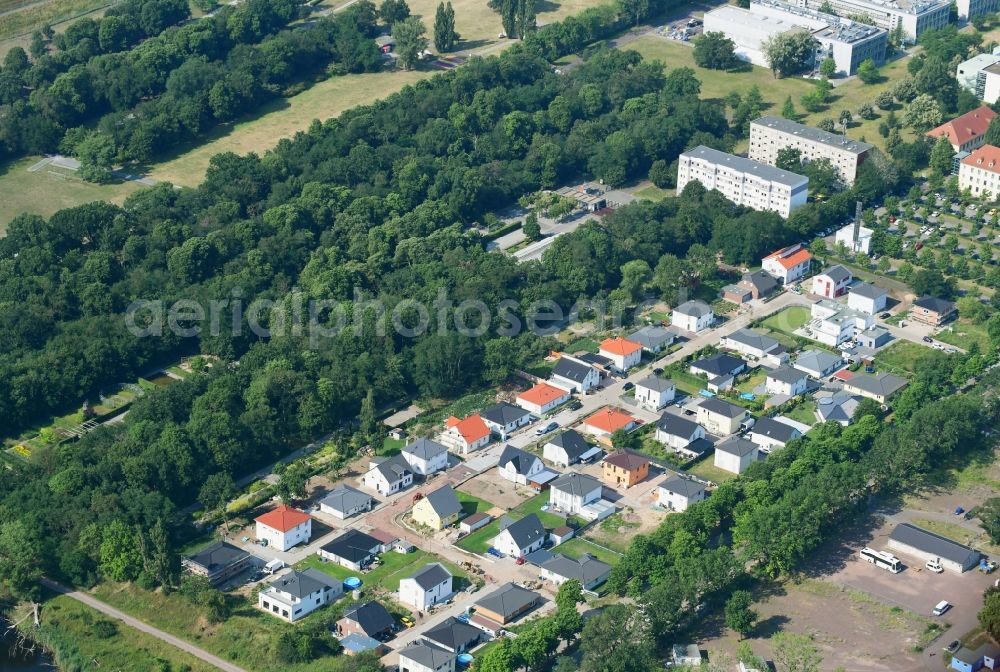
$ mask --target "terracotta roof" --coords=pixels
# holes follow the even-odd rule
[[[309,515],[303,512],[285,505],[281,505],[275,509],[260,516],[254,520],[259,523],[282,532],[287,532],[304,523],[311,519]]]
[[[779,250],[765,257],[765,260],[774,259],[786,270],[794,267],[811,259],[811,255],[805,247],[801,245],[797,245]]]
[[[603,408],[585,419],[584,423],[592,427],[611,433],[627,426],[628,424],[637,421],[633,417],[617,409],[611,408]]]
[[[844,381],[850,381],[855,375],[850,371],[846,369],[843,369],[834,374],[834,377]]]
[[[628,451],[622,450],[606,457],[604,461],[605,462],[628,471],[635,471],[650,463],[650,460],[640,455]]]
[[[985,145],[973,151],[968,157],[962,159],[961,163],[973,167],[997,173],[1000,173],[1000,148],[990,145]]]
[[[453,416],[449,417],[446,422],[447,426],[450,428],[454,427],[466,442],[471,444],[489,435],[490,430],[482,419],[477,413],[460,420]]]
[[[517,396],[517,399],[540,406],[543,406],[557,399],[569,396],[569,393],[562,389],[542,382]]]
[[[619,337],[606,339],[600,343],[599,350],[609,352],[615,355],[626,356],[642,349],[641,345],[632,341]]]
[[[991,120],[998,115],[989,106],[982,106],[941,125],[927,132],[926,136],[933,138],[946,136],[952,144],[960,146],[985,133]]]

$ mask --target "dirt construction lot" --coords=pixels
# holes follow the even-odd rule
[[[499,474],[497,469],[491,469],[467,481],[461,486],[461,490],[469,494],[489,502],[502,509],[509,510],[538,494],[526,486],[517,485],[502,478]]]

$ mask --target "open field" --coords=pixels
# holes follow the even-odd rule
[[[714,465],[714,454],[710,454],[696,463],[686,468],[686,471],[700,478],[720,484],[733,479],[737,477],[737,475],[725,470],[719,468]]]
[[[106,185],[98,185],[85,182],[70,171],[59,170],[48,166],[30,174],[27,169],[43,157],[33,156],[8,163],[0,167],[0,225],[0,234],[4,233],[9,223],[19,214],[26,212],[47,217],[61,209],[99,200],[121,204],[127,196],[143,187],[135,182],[119,182]]]
[[[731,91],[746,92],[754,85],[758,85],[765,102],[770,105],[765,110],[766,114],[779,115],[781,106],[789,95],[801,116],[799,121],[812,125],[824,118],[835,119],[844,108],[856,113],[862,103],[873,100],[880,92],[889,88],[902,77],[906,76],[907,57],[897,59],[881,67],[882,81],[872,85],[865,85],[856,78],[844,82],[835,88],[832,101],[824,111],[805,115],[799,101],[803,94],[813,89],[813,84],[808,80],[800,78],[775,79],[769,70],[756,66],[745,72],[729,72],[703,69],[694,64],[692,45],[649,34],[630,43],[625,47],[639,52],[647,60],[659,60],[666,64],[666,68],[691,67],[701,82],[701,98],[723,98]],[[884,139],[876,132],[881,118],[866,121],[857,120],[847,135],[857,139],[863,138],[884,149]],[[876,110],[881,116],[885,111]]]
[[[878,353],[875,358],[875,363],[880,370],[885,369],[889,372],[906,375],[914,373],[920,360],[932,352],[927,347],[914,343],[901,341],[892,344]]]
[[[810,318],[810,312],[808,308],[797,306],[791,306],[763,320],[761,325],[771,330],[790,334],[807,323]]]
[[[41,2],[20,0],[1,0],[0,6],[0,39],[16,37],[34,30],[47,24],[55,24],[113,4],[110,0],[46,0]]]
[[[462,515],[463,517],[478,513],[484,513],[495,507],[492,503],[467,493],[459,490],[456,495],[462,507]]]
[[[93,664],[93,669],[121,670],[132,669],[154,670],[159,661],[166,661],[174,671],[184,669],[193,672],[213,672],[215,667],[152,636],[134,629],[66,596],[58,595],[45,600],[42,605],[40,638],[49,646],[59,652],[60,656],[56,661],[62,669],[69,669],[74,664]],[[99,622],[114,623],[114,633],[105,638],[96,634],[94,625]],[[24,609],[17,609],[15,619],[29,612],[26,604]]]
[[[384,553],[379,556],[382,562],[380,566],[366,573],[355,571],[331,562],[325,562],[317,555],[311,555],[294,566],[298,569],[315,568],[342,581],[349,577],[359,577],[363,582],[363,589],[379,589],[389,592],[394,592],[398,590],[400,580],[411,575],[428,562],[442,562],[454,576],[461,580],[466,578],[466,574],[455,566],[425,551],[418,550],[412,553],[404,554],[393,552]]]
[[[989,337],[984,327],[963,319],[959,319],[939,331],[934,337],[938,340],[967,350],[973,343],[977,343],[982,351],[988,351],[990,347]]]
[[[188,600],[177,593],[166,595],[160,592],[145,591],[131,584],[101,584],[91,592],[94,596],[128,614],[167,632],[192,642],[214,654],[255,672],[323,672],[334,669],[338,658],[328,657],[305,664],[281,663],[274,654],[273,645],[277,636],[296,627],[259,611],[244,595],[229,596],[233,606],[232,614],[222,623],[210,624]],[[331,618],[342,612],[350,600],[342,599],[337,603],[319,610],[298,622]],[[135,669],[127,664],[120,669]]]

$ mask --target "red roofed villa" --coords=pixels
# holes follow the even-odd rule
[[[642,422],[617,408],[606,407],[599,410],[584,420],[582,425],[582,429],[598,438],[607,440],[614,432],[619,430],[632,431]]]
[[[971,152],[985,144],[985,134],[990,122],[998,114],[988,106],[984,105],[943,124],[929,131],[925,135],[932,139],[947,137],[955,152]]]
[[[539,414],[546,413],[570,399],[571,395],[568,391],[542,381],[528,390],[518,395],[515,401],[518,406],[532,413]]]
[[[784,285],[795,283],[805,277],[809,270],[812,257],[804,245],[800,243],[779,250],[763,258],[762,263],[762,269],[780,281]]]
[[[643,345],[620,337],[606,339],[600,343],[599,350],[599,354],[611,360],[618,369],[624,372],[640,363]]]
[[[460,420],[453,415],[446,420],[446,430],[439,438],[442,443],[457,450],[463,454],[467,454],[488,444],[491,437],[491,431],[479,414],[474,414]]]
[[[265,541],[268,547],[281,551],[285,551],[301,543],[308,542],[311,535],[311,518],[308,514],[286,505],[282,505],[256,518],[256,536],[259,541]]]
[[[1000,192],[1000,148],[990,145],[983,145],[961,160],[959,168],[959,189],[963,191],[968,190],[972,195],[977,196],[988,194],[995,198]]]

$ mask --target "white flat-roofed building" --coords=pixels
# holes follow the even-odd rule
[[[830,7],[840,16],[864,16],[871,20],[875,25],[892,33],[899,29],[906,41],[912,43],[925,31],[942,28],[949,23],[950,4],[949,0],[829,0]],[[982,7],[992,2],[995,9],[995,0],[957,0],[959,18],[971,18],[985,12]],[[795,6],[818,9],[824,4],[824,0],[795,0]]]
[[[751,122],[748,154],[749,158],[772,166],[776,163],[779,151],[786,148],[797,148],[800,152],[801,158],[805,163],[821,159],[828,159],[837,171],[839,179],[846,185],[851,185],[855,181],[858,167],[872,147],[871,144],[855,140],[779,117],[765,116]]]
[[[769,39],[787,33],[810,32],[820,45],[816,55],[816,63],[827,57],[833,58],[838,72],[847,75],[854,74],[859,64],[870,57],[876,64],[884,63],[889,33],[884,29],[813,10],[768,0],[753,1],[747,9],[726,5],[706,13],[704,19],[704,32],[721,32],[734,42],[736,57],[762,67],[769,67],[762,45]]]
[[[761,162],[725,153],[702,145],[681,154],[679,158],[677,193],[682,192],[687,183],[693,180],[698,181],[708,190],[716,189],[734,203],[760,211],[773,211],[785,218],[796,208],[806,203],[808,192],[808,178],[800,175],[779,169]]]
[[[971,92],[976,93],[978,75],[985,68],[996,63],[1000,62],[1000,47],[995,47],[991,53],[986,53],[978,54],[965,61],[958,64],[955,77],[961,87]]]
[[[835,235],[835,243],[842,244],[849,250],[866,254],[870,254],[871,242],[874,230],[861,226],[858,227],[856,240],[855,237],[855,225],[851,223],[838,230]]]

